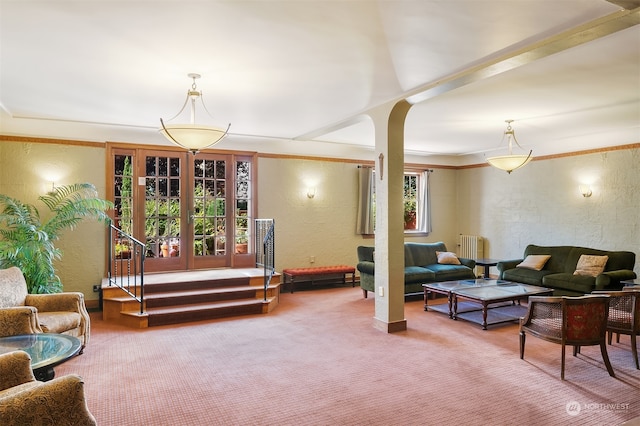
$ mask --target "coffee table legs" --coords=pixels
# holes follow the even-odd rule
[[[424,288],[424,311],[428,311],[428,300],[430,293],[428,289],[426,288]]]
[[[482,324],[482,328],[483,330],[487,330],[487,315],[488,303],[484,301],[482,303],[482,315],[483,319]]]
[[[483,330],[487,330],[488,322],[487,324],[487,320],[488,306],[490,304],[486,301],[481,301],[482,307],[481,311],[482,313],[482,321],[481,325]],[[451,301],[450,304],[450,317],[457,321],[458,298],[456,294],[451,293],[450,296],[453,300],[453,309],[451,309]]]

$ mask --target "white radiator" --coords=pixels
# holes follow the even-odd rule
[[[459,234],[458,252],[458,256],[463,258],[467,258],[476,260],[484,257],[483,238],[479,236],[471,235],[467,235]],[[478,276],[482,274],[481,267],[476,267],[475,275]]]

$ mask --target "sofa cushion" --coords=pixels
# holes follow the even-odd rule
[[[608,256],[581,255],[578,261],[574,275],[583,275],[595,277],[601,274],[604,270],[606,264],[608,260]]]
[[[439,264],[449,264],[458,265],[461,263],[460,262],[456,254],[452,252],[444,252],[436,251],[437,259]]]
[[[405,243],[405,266],[424,266],[438,263],[437,262],[437,258],[436,251],[446,252],[447,250],[445,244],[441,242],[436,243]]]
[[[468,279],[474,279],[475,277],[473,270],[468,267],[463,265],[458,265],[440,264],[436,264],[428,265],[427,268],[435,273],[435,281],[446,281]]]
[[[543,277],[542,282],[543,286],[555,289],[565,290],[571,292],[586,294],[591,293],[594,288],[595,282],[595,278],[591,276],[579,275],[575,275],[568,273],[558,273],[556,274],[550,274]]]
[[[48,333],[62,333],[80,326],[82,319],[80,313],[70,312],[38,312],[38,318],[43,332]]]
[[[523,262],[519,263],[516,267],[531,269],[538,271],[542,270],[547,262],[551,256],[549,255],[528,255]]]
[[[435,274],[432,270],[425,268],[417,266],[408,266],[404,268],[405,283],[416,283],[431,282],[435,280]]]
[[[503,272],[502,279],[509,281],[522,283],[539,286],[542,281],[543,277],[550,274],[554,274],[555,272],[545,269],[538,271],[532,269],[522,268],[513,268]]]
[[[543,269],[544,270],[555,272],[573,272],[575,268],[574,266],[569,270],[565,270],[567,261],[573,248],[572,246],[546,246],[528,245],[525,249],[523,258],[525,258],[529,255],[549,255],[551,256],[546,263]],[[577,257],[576,262],[577,264]]]

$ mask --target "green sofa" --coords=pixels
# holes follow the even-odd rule
[[[626,251],[609,251],[573,246],[547,246],[527,245],[522,259],[505,260],[498,263],[499,279],[545,287],[554,289],[554,295],[578,296],[590,293],[595,290],[618,290],[622,288],[621,281],[635,279],[636,275],[633,270],[635,265],[635,253]],[[579,259],[583,255],[608,256],[608,260],[602,273],[596,276],[574,275]],[[516,266],[530,255],[551,255],[541,271]]]
[[[404,271],[404,295],[423,294],[423,283],[470,279],[475,279],[474,271],[475,261],[471,259],[459,258],[460,265],[438,263],[436,252],[447,252],[445,244],[441,242],[435,243],[404,243],[405,262]],[[375,281],[374,274],[375,270],[374,257],[375,247],[365,246],[359,246],[357,250],[358,260],[357,268],[360,275],[360,286],[366,299],[368,291],[375,292]]]

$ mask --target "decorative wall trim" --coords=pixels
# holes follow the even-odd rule
[[[12,142],[29,143],[57,144],[64,145],[82,146],[100,148],[104,148],[106,143],[100,142],[95,142],[75,140],[56,139],[35,137],[26,137],[20,136],[4,135],[0,134],[0,141]]]
[[[531,161],[549,160],[553,159],[570,157],[579,156],[612,151],[624,150],[639,149],[640,147],[640,143],[635,143],[633,144],[623,145],[607,147],[578,151],[571,152],[567,153],[557,154],[535,157]],[[456,167],[456,169],[467,169],[483,167],[490,167],[489,163],[481,163],[477,164],[474,164]],[[433,167],[439,167],[438,165]]]
[[[58,139],[34,137],[14,136],[0,134],[0,141],[30,143],[42,143],[68,145],[92,147],[105,149],[108,145],[113,148],[120,148],[133,149],[140,148],[141,144],[117,142],[95,142],[75,140]],[[367,161],[352,159],[345,159],[330,157],[321,157],[301,155],[283,154],[259,153],[252,151],[242,151],[207,149],[202,152],[221,153],[232,153],[240,155],[252,155],[257,154],[258,158],[285,159],[314,161],[335,162],[374,166],[374,161]],[[636,149],[640,148],[640,142],[637,143],[578,151],[566,153],[535,157],[531,161],[536,161],[578,156],[611,151]],[[482,163],[459,166],[417,163],[405,163],[405,168],[412,168],[423,169],[427,168],[459,170],[483,167],[489,167],[488,163]],[[175,147],[164,145],[149,145],[143,144],[146,149],[168,150],[175,151]]]

